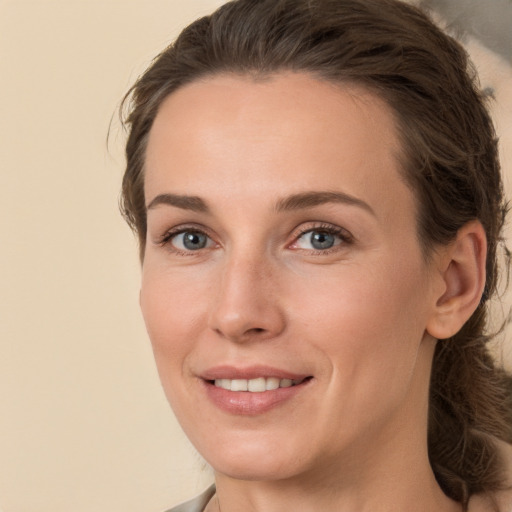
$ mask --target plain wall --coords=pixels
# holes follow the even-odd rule
[[[164,47],[186,23],[220,4],[222,0],[33,0],[0,0],[0,508],[7,512],[158,512],[203,489],[212,478],[178,427],[162,393],[138,307],[139,271],[135,241],[116,209],[123,167],[122,136],[115,115],[120,98],[154,55]],[[495,88],[494,114],[503,140],[505,166],[512,174],[512,68],[474,41],[470,44],[483,72],[484,85]],[[106,136],[113,116],[110,150],[106,146]]]

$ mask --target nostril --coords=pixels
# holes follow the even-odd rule
[[[247,331],[247,334],[254,333],[252,334],[257,334],[265,331],[265,329],[261,328],[252,328]]]

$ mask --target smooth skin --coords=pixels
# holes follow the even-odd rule
[[[467,224],[452,243],[425,257],[417,236],[417,201],[400,174],[397,156],[401,151],[391,110],[378,97],[357,86],[337,86],[303,74],[282,74],[256,81],[244,76],[219,75],[189,84],[170,95],[162,105],[150,133],[146,157],[145,194],[148,207],[148,235],[143,264],[141,306],[165,393],[188,437],[215,471],[217,495],[207,510],[267,512],[461,511],[460,505],[447,498],[436,483],[428,459],[426,438],[429,377],[436,340],[454,335],[477,306],[485,282],[485,235],[478,221]],[[220,365],[241,368],[264,365],[312,377],[292,398],[261,414],[237,415],[218,408],[205,393],[204,372]]]

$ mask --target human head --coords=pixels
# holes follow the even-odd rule
[[[416,8],[394,0],[240,0],[226,4],[212,15],[198,20],[183,31],[175,43],[161,53],[132,89],[130,112],[126,122],[130,130],[127,145],[127,167],[123,183],[122,211],[139,236],[142,259],[146,240],[146,209],[144,199],[144,167],[145,149],[151,126],[164,99],[182,86],[204,77],[225,73],[241,74],[257,80],[284,71],[303,72],[333,83],[362,85],[387,102],[394,112],[403,150],[400,159],[403,176],[414,192],[418,202],[418,237],[427,259],[434,249],[453,240],[462,226],[477,218],[484,227],[488,242],[486,289],[481,303],[462,331],[440,346],[434,364],[431,405],[431,457],[436,474],[446,492],[461,501],[466,493],[477,492],[480,476],[456,478],[468,461],[461,456],[456,463],[445,455],[445,447],[469,427],[469,420],[450,396],[471,397],[469,407],[477,424],[482,425],[491,411],[483,404],[473,406],[491,393],[488,388],[474,386],[476,367],[488,362],[483,335],[487,299],[495,292],[497,275],[496,251],[503,219],[504,207],[494,130],[465,53],[461,46],[443,33]],[[453,426],[446,435],[436,425],[446,422]],[[482,430],[490,434],[497,433],[489,425]],[[458,380],[452,375],[457,368]]]

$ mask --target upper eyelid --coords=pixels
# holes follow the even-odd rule
[[[322,223],[324,222],[317,223],[313,223],[305,228],[304,225],[309,223],[303,223],[295,229],[293,237],[297,238],[306,233],[313,231],[325,231],[330,233],[337,234],[351,240],[355,240],[355,238],[349,230],[340,226],[328,223]]]
[[[201,233],[207,236],[214,241],[211,231],[205,227],[191,223],[192,224],[181,224],[174,227],[168,229],[161,235],[156,238],[156,242],[162,244],[174,237],[187,231],[192,232],[196,232]]]

